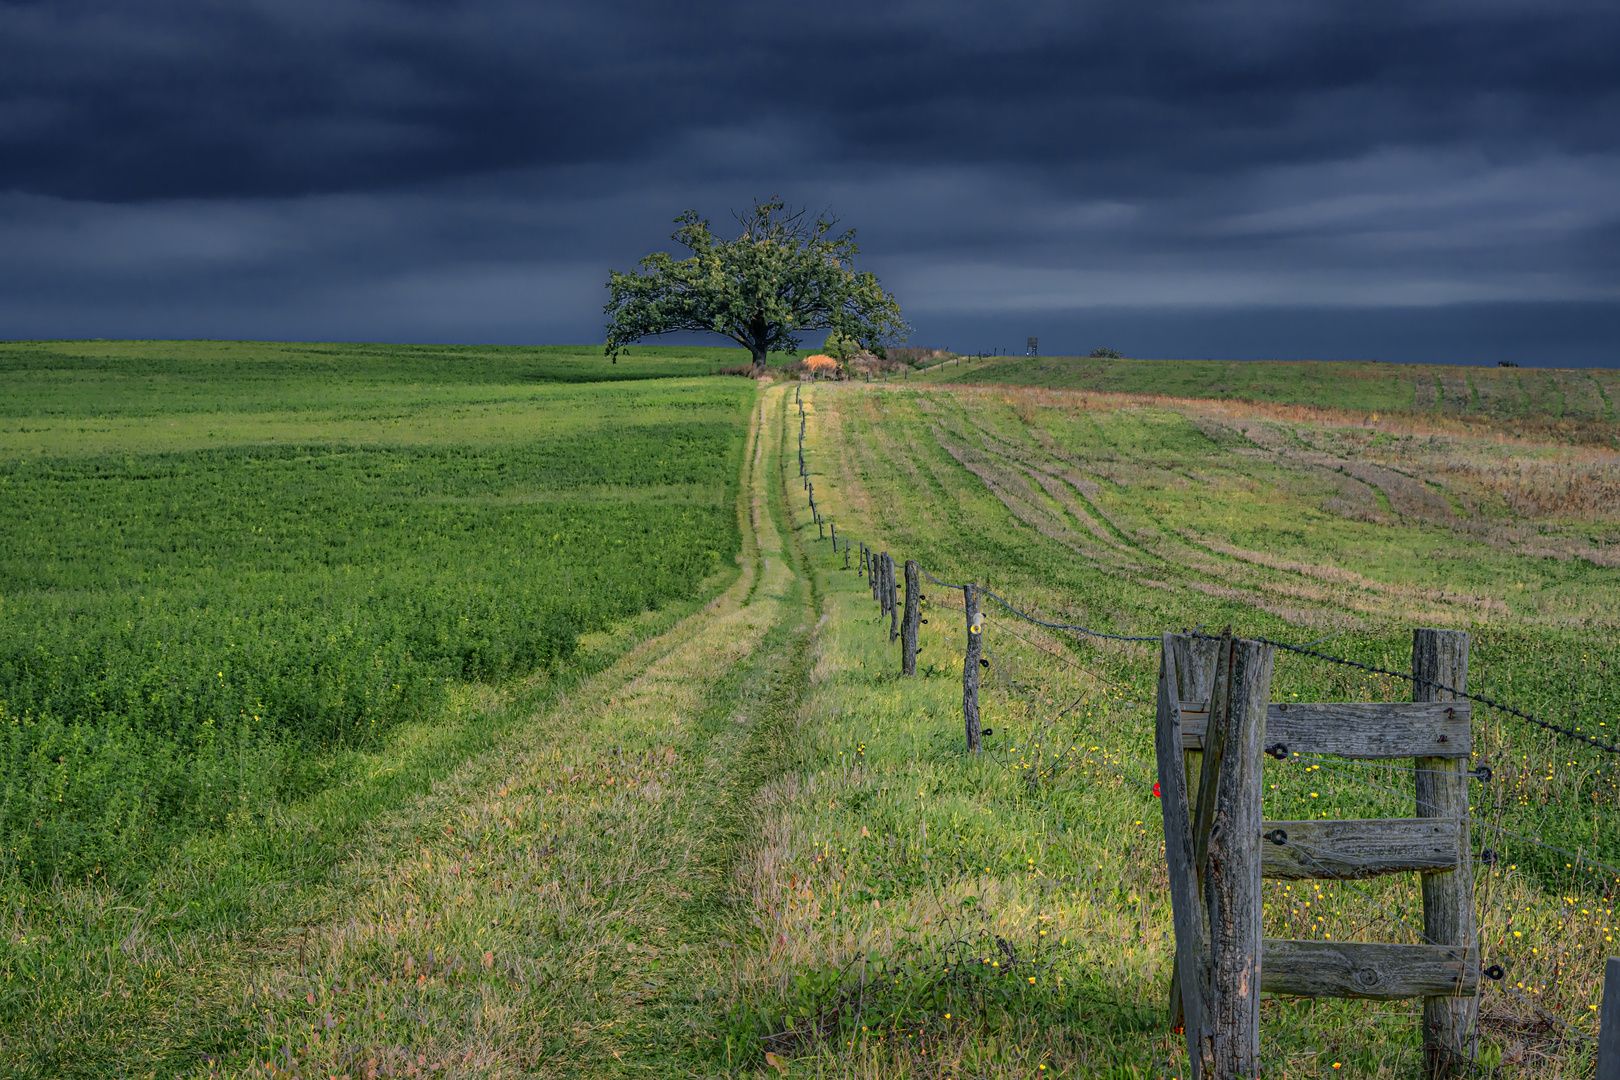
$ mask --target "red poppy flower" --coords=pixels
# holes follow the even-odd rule
[[[1155,782],[1153,785],[1153,796],[1162,798],[1159,782]]]

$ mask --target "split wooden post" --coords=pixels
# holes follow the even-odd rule
[[[1162,640],[1155,734],[1155,743],[1176,948],[1172,972],[1172,1026],[1184,1027],[1191,1064],[1192,1080],[1202,1080],[1203,1049],[1212,1039],[1205,1020],[1209,964],[1204,927],[1205,917],[1198,882],[1192,833],[1189,775],[1184,764],[1177,651],[1172,635],[1165,633]]]
[[[982,625],[976,586],[969,584],[963,587],[967,634],[966,651],[963,673],[963,703],[967,745],[969,753],[979,753],[981,748],[981,728],[979,706],[979,680],[982,649]]]
[[[1431,944],[1460,946],[1466,951],[1474,946],[1475,925],[1470,847],[1467,757],[1416,757],[1417,817],[1449,819],[1456,829],[1458,858],[1455,867],[1421,874],[1424,909],[1424,935]],[[1434,1078],[1452,1076],[1469,1067],[1477,1052],[1477,997],[1452,995],[1425,997],[1421,1030],[1427,1075]],[[1466,632],[1424,628],[1414,630],[1412,662],[1414,702],[1454,701],[1457,695],[1434,684],[1465,692],[1470,638]]]
[[[1600,1010],[1600,1023],[1595,1080],[1620,1080],[1620,958],[1610,957],[1606,959],[1603,997]]]
[[[920,587],[920,575],[918,563],[914,560],[909,559],[904,563],[905,589],[904,617],[902,621],[902,675],[912,676],[916,674],[916,660],[920,613],[919,599]]]
[[[1207,702],[1211,699],[1220,640],[1209,635],[1165,634],[1171,655],[1168,669],[1178,701]],[[1186,749],[1181,751],[1184,776],[1182,799],[1186,806],[1189,831],[1201,775],[1203,752],[1196,749]],[[1180,972],[1173,970],[1170,991],[1170,1017],[1172,1027],[1189,1026],[1183,1003],[1183,987]],[[1193,871],[1195,885],[1200,873],[1195,867]],[[1178,741],[1176,745],[1179,750],[1184,744]],[[1161,779],[1161,792],[1165,785]]]
[[[1209,978],[1203,1018],[1210,1035],[1199,1048],[1204,1075],[1220,1080],[1255,1077],[1259,1064],[1259,1019],[1262,929],[1261,884],[1261,759],[1275,647],[1230,636],[1229,630],[1219,644],[1193,829],[1195,866],[1200,872],[1209,929]]]
[[[878,568],[876,589],[880,612],[880,617],[888,614],[891,604],[893,592],[889,584],[889,564],[890,560],[886,551],[878,554]]]

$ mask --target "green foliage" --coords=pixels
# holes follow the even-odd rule
[[[889,344],[905,334],[899,306],[870,271],[854,272],[853,261],[858,252],[853,229],[832,236],[837,220],[823,217],[807,222],[804,211],[788,212],[783,202],[770,200],[737,217],[744,230],[736,240],[719,240],[695,210],[682,213],[672,238],[692,252],[692,257],[680,261],[661,251],[640,260],[641,273],[610,271],[606,352],[613,354],[644,337],[679,331],[719,333],[749,349],[757,366],[763,366],[770,351],[797,351],[802,331],[829,329],[870,349]]]
[[[842,362],[847,362],[863,351],[860,342],[837,330],[831,330],[823,342],[822,352]]]
[[[1092,350],[1088,355],[1090,358],[1121,359],[1123,354],[1114,349],[1105,347],[1100,347]]]
[[[508,373],[519,386],[500,387],[486,358],[481,397],[517,396],[526,437],[497,439],[460,425],[459,438],[423,445],[434,404],[402,409],[423,427],[393,426],[389,442],[320,441],[323,414],[287,420],[306,442],[163,447],[164,432],[188,430],[183,412],[163,412],[165,383],[144,361],[88,357],[76,372],[124,389],[125,414],[141,418],[132,446],[0,456],[0,483],[8,513],[0,550],[0,860],[32,879],[95,870],[136,874],[186,833],[255,818],[327,782],[331,752],[371,745],[400,721],[434,715],[455,682],[504,680],[550,667],[572,653],[579,635],[686,596],[730,559],[739,541],[730,502],[746,386],[733,380],[628,384],[590,391],[605,415],[592,424],[575,390],[524,387],[534,358],[512,353]],[[242,384],[270,374],[241,351],[216,363],[149,365],[176,382],[241,402],[261,391]],[[406,378],[419,399],[455,398],[469,386],[413,355],[394,370],[359,350],[356,366],[381,368],[379,394]],[[13,356],[5,379],[12,418],[57,410],[50,378]],[[571,414],[573,430],[544,411],[548,397]],[[229,435],[236,419],[214,414],[206,423]],[[131,387],[154,377],[150,393]]]

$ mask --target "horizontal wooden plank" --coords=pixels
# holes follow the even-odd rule
[[[1287,840],[1280,845],[1268,840],[1262,840],[1262,877],[1286,879],[1355,879],[1405,871],[1444,870],[1459,865],[1460,831],[1456,819],[1440,818],[1263,821],[1262,836],[1282,830]]]
[[[1278,939],[1263,939],[1260,988],[1264,992],[1290,996],[1363,998],[1383,1000],[1432,996],[1475,996],[1478,992],[1480,975],[1477,950],[1446,946]]]
[[[1272,703],[1268,705],[1265,737],[1265,745],[1284,744],[1291,753],[1332,754],[1361,759],[1386,759],[1424,757],[1467,757],[1471,752],[1471,703],[1466,701],[1442,702],[1346,703]],[[1207,702],[1183,703],[1181,722],[1183,746],[1186,750],[1202,750],[1207,723]]]

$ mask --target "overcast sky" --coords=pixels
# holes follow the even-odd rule
[[[217,337],[491,342],[600,342],[606,272],[670,245],[671,219],[688,206],[729,227],[731,210],[769,196],[834,211],[858,231],[863,260],[899,298],[923,345],[1020,350],[1032,334],[1047,354],[1112,346],[1134,355],[1620,364],[1620,4],[1461,0],[1451,3],[870,3],[773,4],[339,0],[0,0],[0,337]]]

